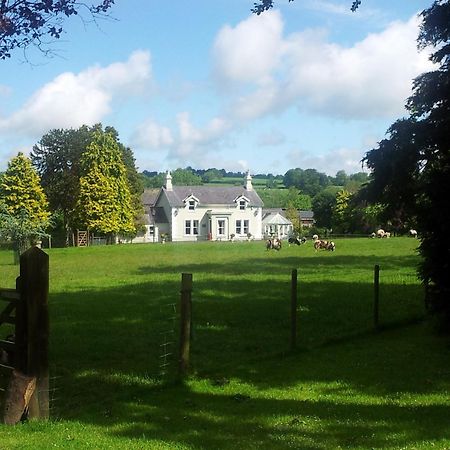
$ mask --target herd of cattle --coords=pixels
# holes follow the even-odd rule
[[[334,242],[332,241],[323,240],[319,239],[318,235],[314,235],[313,238],[314,245],[314,249],[317,251],[321,249],[330,251],[334,251],[336,246]],[[273,249],[279,251],[282,247],[282,240],[276,237],[272,237],[274,238],[269,238],[266,242],[266,249],[269,250]],[[301,238],[297,237],[292,237],[288,239],[288,245],[301,245],[307,243],[307,238],[305,237]]]
[[[318,239],[320,238],[316,234],[312,237],[314,249],[317,251],[323,249],[323,250],[334,251],[336,247],[335,243],[332,241]],[[282,247],[282,240],[277,237],[271,237],[266,242],[266,249],[269,250],[273,249],[279,251]],[[370,235],[371,238],[391,238],[391,233],[386,231],[382,229],[378,229],[378,230]],[[301,245],[307,242],[307,237],[298,238],[300,237],[289,237],[288,242],[289,246],[294,245]],[[409,237],[417,238],[418,232],[413,229],[409,229]]]

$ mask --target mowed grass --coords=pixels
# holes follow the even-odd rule
[[[424,316],[422,290],[414,274],[418,260],[413,239],[395,238],[388,240],[354,239],[336,241],[337,252],[314,252],[311,242],[299,247],[284,247],[280,252],[266,251],[263,242],[133,245],[50,250],[50,282],[52,419],[47,423],[27,423],[14,427],[0,427],[0,449],[102,448],[206,448],[210,449],[291,448],[319,449],[340,448],[450,448],[449,406],[450,376],[448,339],[434,335]],[[193,340],[191,344],[191,376],[183,383],[176,382],[176,357],[178,341],[178,308],[181,272],[193,273]],[[289,307],[291,269],[298,269],[298,350],[290,351]],[[373,265],[381,265],[380,312],[381,332],[373,331]],[[0,252],[2,287],[12,287],[18,270],[9,252]],[[163,375],[161,365],[165,352],[169,365]]]

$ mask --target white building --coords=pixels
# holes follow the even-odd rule
[[[233,240],[262,239],[262,200],[253,188],[250,173],[246,174],[244,186],[173,186],[170,171],[166,175],[165,185],[161,188],[153,205],[146,205],[144,200],[144,207],[146,211],[146,227],[147,231],[144,240],[137,238],[133,242],[157,242],[163,239],[174,241]]]

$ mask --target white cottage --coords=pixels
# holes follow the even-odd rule
[[[232,240],[262,239],[262,200],[253,188],[250,173],[246,174],[244,186],[173,186],[170,171],[166,175],[165,186],[160,190],[153,207],[149,209],[149,216],[154,220],[153,227],[154,238],[159,242],[163,237],[173,241]]]

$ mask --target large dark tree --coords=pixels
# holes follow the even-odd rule
[[[0,0],[0,59],[5,59],[11,57],[11,51],[17,48],[26,48],[31,45],[35,45],[44,50],[47,49],[47,43],[60,38],[63,32],[64,20],[72,15],[78,15],[84,10],[94,19],[107,13],[116,0],[106,0],[91,2],[80,2],[76,0]]]
[[[372,181],[368,187],[368,193],[371,198],[386,204],[389,209],[415,221],[421,240],[419,249],[422,256],[420,275],[427,287],[427,303],[432,311],[440,313],[447,325],[450,323],[450,218],[450,197],[447,192],[450,178],[450,0],[437,0],[426,10],[420,14],[423,20],[418,40],[419,47],[433,46],[435,50],[430,59],[439,66],[437,70],[420,75],[414,82],[413,95],[408,99],[407,108],[410,114],[408,118],[398,121],[389,128],[387,138],[379,143],[378,147],[368,152],[364,159],[368,166],[372,171]]]

